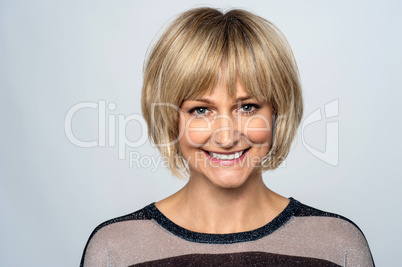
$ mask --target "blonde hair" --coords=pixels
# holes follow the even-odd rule
[[[274,169],[280,165],[287,155],[301,119],[303,111],[302,95],[297,66],[291,49],[286,39],[277,27],[270,22],[248,11],[236,9],[224,13],[219,10],[211,8],[196,8],[184,12],[172,22],[151,50],[144,66],[144,78],[141,103],[142,112],[148,127],[149,140],[156,145],[163,156],[168,159],[168,165],[175,176],[182,177],[189,174],[188,166],[182,156],[177,139],[179,135],[179,111],[176,107],[180,107],[184,100],[198,97],[211,92],[217,84],[222,68],[228,94],[233,98],[236,93],[236,78],[239,78],[248,94],[258,101],[267,101],[272,107],[275,114],[275,137],[261,169],[265,170]]]

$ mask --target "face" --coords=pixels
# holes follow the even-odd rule
[[[216,186],[224,188],[234,188],[240,186],[260,173],[257,169],[263,158],[268,152],[270,147],[272,134],[272,109],[268,103],[259,102],[249,97],[240,82],[236,82],[236,98],[230,98],[226,91],[225,84],[221,83],[214,89],[213,93],[205,95],[197,99],[184,101],[181,107],[179,145],[185,160],[189,163],[190,173],[190,179],[202,179]]]

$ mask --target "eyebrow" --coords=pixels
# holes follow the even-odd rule
[[[187,99],[193,101],[197,101],[204,102],[209,104],[213,104],[214,102],[208,99],[200,98],[198,99]],[[250,96],[245,96],[237,98],[233,101],[236,102],[247,100],[253,98]]]

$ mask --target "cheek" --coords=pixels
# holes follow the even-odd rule
[[[272,123],[271,121],[266,119],[256,118],[257,119],[253,119],[247,123],[244,127],[244,132],[247,137],[252,143],[257,144],[270,144],[272,135]]]
[[[269,132],[250,132],[248,135],[249,140],[254,144],[270,144],[271,140],[271,133]]]
[[[202,119],[190,120],[192,119],[184,120],[184,119],[180,121],[180,125],[179,127],[181,136],[180,143],[188,147],[199,147],[204,145],[208,140],[210,135],[211,125],[206,119]]]

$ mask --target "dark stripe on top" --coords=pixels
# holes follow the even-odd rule
[[[352,224],[358,228],[358,226],[352,221],[347,218],[337,214],[324,211],[308,206],[304,204],[302,204],[301,203],[300,208],[296,214],[295,212],[295,216],[298,217],[311,216],[315,216],[332,217],[342,219]]]
[[[176,224],[162,214],[156,207],[154,202],[145,207],[144,209],[148,215],[164,228],[175,235],[189,241],[200,243],[219,244],[227,244],[257,240],[272,233],[286,223],[298,210],[301,204],[300,202],[290,197],[290,201],[288,205],[280,214],[267,224],[257,229],[244,232],[224,234],[213,234],[201,233],[188,230]]]
[[[341,266],[326,260],[304,257],[262,252],[240,252],[238,253],[216,254],[190,254],[166,258],[145,262],[129,266],[134,267],[149,266],[153,267],[162,266],[195,266],[199,267],[220,266],[229,266],[233,267],[250,266],[280,266],[284,267],[289,266],[298,266],[302,267],[305,266],[336,267]]]

